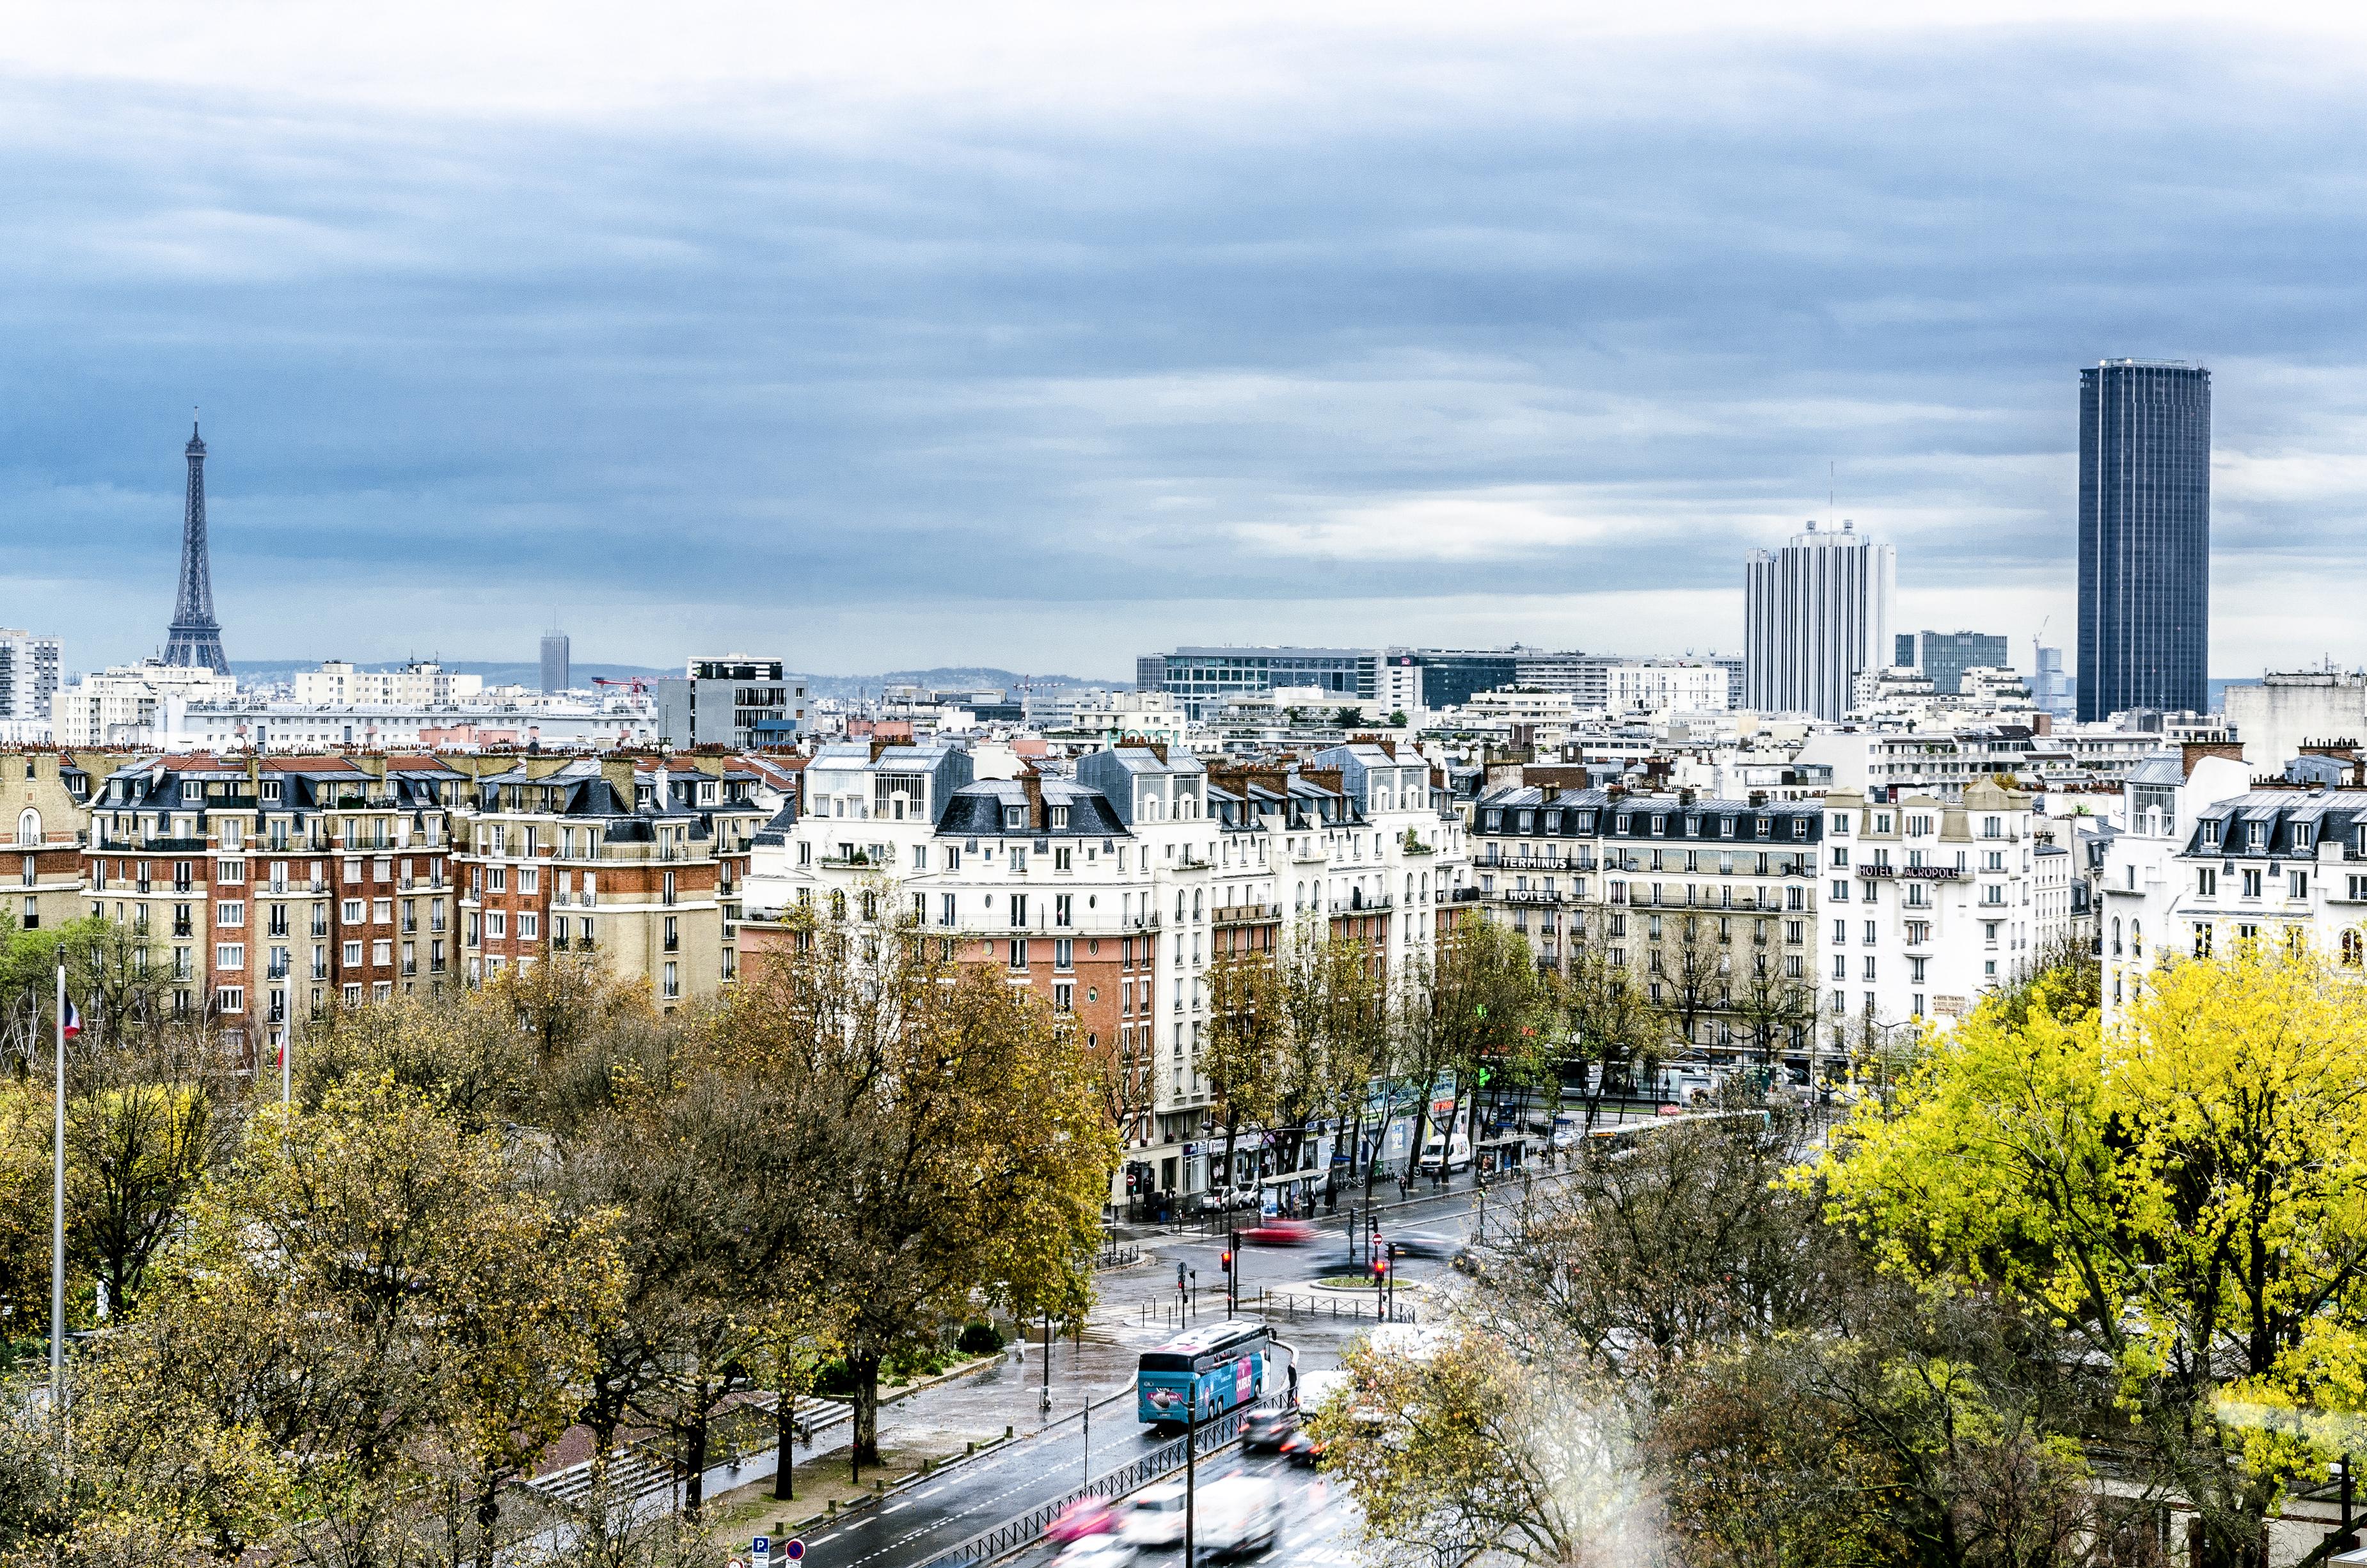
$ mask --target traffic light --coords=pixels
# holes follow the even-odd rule
[[[1228,1275],[1231,1272],[1233,1258],[1233,1253],[1229,1250],[1220,1251],[1219,1258],[1220,1271]]]
[[[1373,1273],[1376,1279],[1386,1277],[1389,1269],[1389,1260],[1385,1257],[1376,1257],[1371,1266]]]

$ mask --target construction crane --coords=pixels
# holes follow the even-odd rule
[[[642,677],[631,677],[622,680],[605,677],[594,677],[594,685],[597,687],[625,687],[637,693],[646,693],[649,689],[649,681]]]

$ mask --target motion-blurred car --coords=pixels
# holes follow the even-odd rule
[[[1117,1513],[1108,1502],[1098,1498],[1084,1498],[1078,1501],[1055,1517],[1046,1529],[1046,1538],[1056,1542],[1071,1542],[1115,1532],[1119,1527]]]
[[[1458,1271],[1475,1278],[1483,1278],[1485,1273],[1484,1259],[1476,1248],[1467,1245],[1457,1249],[1452,1258],[1452,1267]]]
[[[1282,1513],[1279,1488],[1272,1478],[1251,1474],[1230,1474],[1201,1486],[1195,1544],[1214,1556],[1243,1555],[1265,1551],[1274,1546],[1281,1531]]]
[[[1390,1257],[1436,1258],[1449,1256],[1460,1244],[1454,1238],[1434,1233],[1408,1232],[1387,1238],[1387,1243]]]
[[[1242,1446],[1246,1452],[1281,1452],[1289,1437],[1298,1429],[1297,1414],[1288,1411],[1261,1412],[1251,1416],[1243,1428]]]
[[[1299,1246],[1311,1243],[1316,1237],[1316,1227],[1310,1221],[1293,1218],[1275,1218],[1242,1230],[1240,1233],[1242,1242],[1249,1244],[1274,1246]]]
[[[1183,1538],[1186,1494],[1182,1483],[1168,1483],[1148,1488],[1129,1499],[1117,1537],[1126,1544],[1138,1548],[1153,1548],[1179,1544]]]
[[[1285,1439],[1278,1451],[1286,1461],[1296,1465],[1311,1468],[1319,1463],[1324,1448],[1306,1428],[1298,1428]]]
[[[1135,1561],[1138,1549],[1117,1537],[1104,1534],[1082,1539],[1067,1546],[1055,1560],[1059,1568],[1124,1568]]]

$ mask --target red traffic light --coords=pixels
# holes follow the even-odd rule
[[[1233,1254],[1229,1250],[1221,1252],[1219,1256],[1220,1271],[1229,1273],[1233,1259]]]
[[[1372,1264],[1372,1271],[1376,1278],[1386,1275],[1388,1271],[1388,1261],[1385,1258],[1376,1257]]]

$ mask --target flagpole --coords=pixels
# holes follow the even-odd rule
[[[50,1366],[53,1415],[63,1417],[63,1374],[62,1353],[65,1293],[65,1177],[66,1080],[65,1059],[66,975],[63,946],[59,947],[56,971],[54,1145],[51,1307]]]

